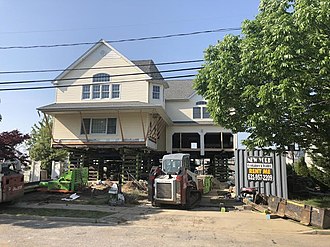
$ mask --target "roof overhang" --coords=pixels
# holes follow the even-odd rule
[[[142,102],[131,102],[101,102],[93,103],[89,102],[83,103],[56,103],[37,108],[37,110],[49,115],[66,114],[72,113],[95,112],[113,111],[128,112],[136,111],[137,112],[144,111],[142,112],[156,113],[160,115],[168,125],[172,125],[172,121],[166,113],[163,107],[159,105],[155,105]]]

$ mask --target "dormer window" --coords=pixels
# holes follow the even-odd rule
[[[160,99],[160,86],[153,85],[152,88],[152,98],[155,99]]]
[[[208,111],[207,110],[207,102],[205,101],[199,101],[195,103],[197,104],[195,105],[197,106],[193,107],[193,118],[196,119],[206,119],[210,118],[210,115]]]
[[[154,85],[153,84],[152,98],[155,99],[160,99],[160,86]]]

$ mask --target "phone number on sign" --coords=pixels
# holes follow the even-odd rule
[[[256,174],[248,174],[248,180],[257,181],[273,181],[273,175]]]

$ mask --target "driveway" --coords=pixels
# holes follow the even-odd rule
[[[221,212],[215,208],[198,208],[191,211],[153,208],[147,205],[133,207],[81,206],[87,210],[97,210],[113,212],[113,214],[102,219],[101,223],[65,221],[53,219],[37,218],[8,217],[0,216],[0,246],[75,246],[79,247],[88,246],[144,246],[148,247],[155,246],[283,246],[329,246],[330,235],[311,234],[313,229],[288,220],[279,218],[268,220],[264,214],[250,211],[239,211]],[[28,205],[38,207],[59,207],[55,204],[48,205]],[[61,204],[61,207],[74,208],[75,206]]]

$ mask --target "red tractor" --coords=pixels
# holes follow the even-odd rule
[[[21,197],[24,195],[24,176],[20,173],[21,167],[20,162],[18,161],[0,161],[0,203],[12,201]]]
[[[190,155],[188,154],[176,153],[178,154],[171,154],[163,156],[162,163],[162,167],[152,167],[149,175],[148,192],[149,199],[152,203],[153,206],[172,205],[177,205],[187,209],[191,208],[197,205],[201,199],[201,197],[203,190],[203,184],[202,180],[198,180],[196,174],[190,171]]]

